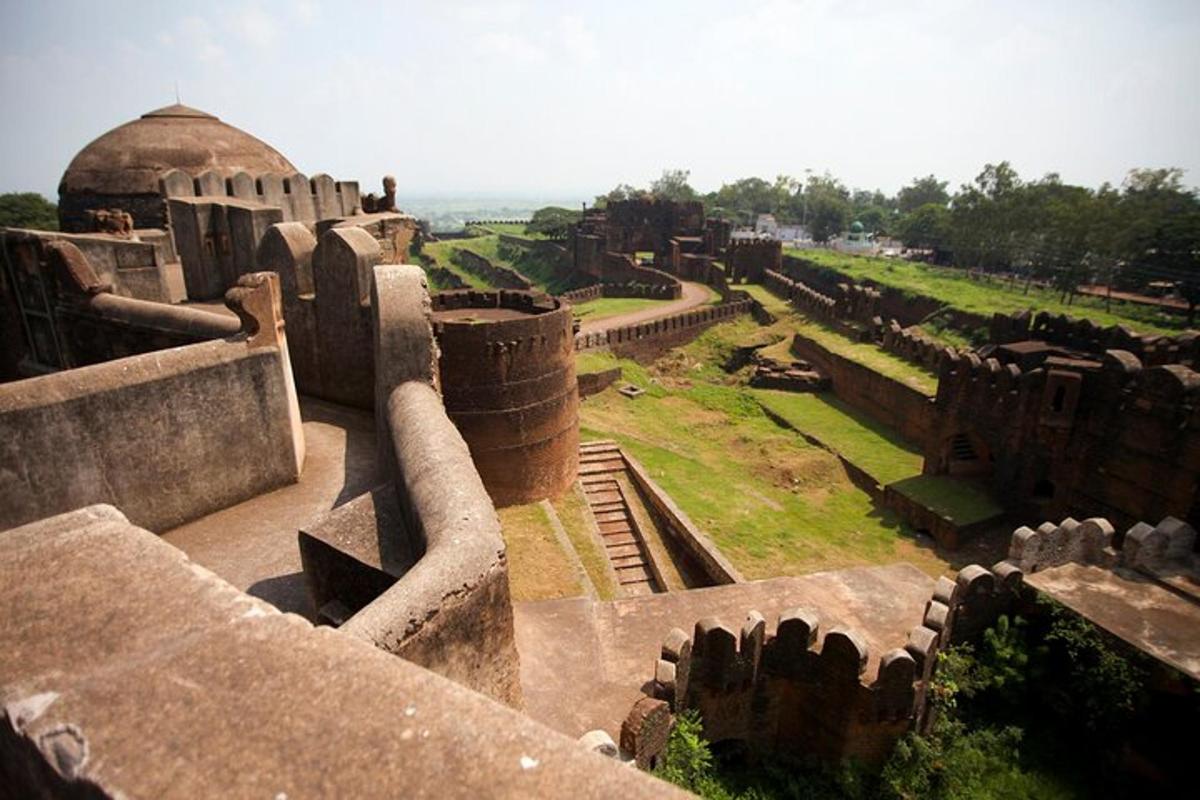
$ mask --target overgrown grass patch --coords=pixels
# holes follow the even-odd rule
[[[664,305],[671,301],[643,298],[632,298],[602,297],[572,306],[574,316],[584,322],[590,323],[629,313],[642,311]]]
[[[985,488],[974,481],[950,476],[916,475],[890,484],[890,488],[951,520],[958,526],[965,526],[995,517],[1004,511]]]
[[[882,485],[920,475],[923,462],[922,454],[890,429],[844,404],[831,395],[794,393],[775,390],[750,389],[750,393],[756,401],[797,429],[814,437],[872,476]]]
[[[717,325],[687,347],[675,350],[649,368],[619,359],[626,380],[647,389],[647,394],[631,401],[611,388],[585,400],[580,408],[583,440],[613,439],[645,465],[653,477],[748,578],[755,579],[860,565],[908,561],[936,576],[950,567],[932,548],[921,545],[893,513],[878,506],[850,481],[837,457],[770,420],[738,375],[727,375],[720,367],[739,338],[740,322]],[[841,412],[830,406],[827,423]]]
[[[1167,334],[1181,330],[1186,322],[1181,315],[1164,313],[1150,306],[1114,302],[1107,312],[1103,298],[1077,296],[1072,304],[1063,303],[1059,292],[1034,286],[1026,294],[1022,284],[998,280],[974,280],[962,269],[936,266],[912,261],[846,254],[827,250],[813,249],[793,253],[818,265],[835,269],[859,281],[869,280],[879,285],[894,288],[908,295],[925,295],[961,310],[987,316],[995,312],[1010,313],[1029,309],[1090,319],[1103,326],[1125,324],[1143,333]]]
[[[538,600],[583,595],[575,568],[561,546],[544,509],[537,503],[499,509],[498,513],[507,550],[509,583],[513,601]]]
[[[612,580],[608,565],[608,558],[597,541],[592,529],[591,513],[579,489],[574,486],[560,497],[552,501],[554,508],[600,599],[605,600],[613,599],[616,595],[616,587]]]

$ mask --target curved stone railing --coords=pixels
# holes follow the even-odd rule
[[[431,304],[423,272],[414,265],[379,265],[374,268],[371,303],[374,315],[375,382],[381,467],[390,471],[390,482],[336,509],[301,535],[301,555],[318,615],[327,607],[343,607],[349,612],[339,629],[516,707],[522,703],[504,544],[497,515],[462,436],[448,416],[436,387],[437,353],[430,316]],[[348,571],[337,551],[350,552],[352,564]],[[365,591],[366,584],[384,589]]]

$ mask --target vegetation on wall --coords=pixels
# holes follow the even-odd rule
[[[724,758],[717,756],[703,736],[703,723],[692,713],[681,713],[655,774],[705,797],[723,800],[767,800],[771,798],[886,798],[890,800],[971,800],[975,798],[1061,798],[1123,796],[1129,788],[1120,769],[1120,754],[1144,702],[1141,692],[1147,681],[1145,658],[1110,640],[1096,627],[1068,609],[1043,598],[1032,621],[1002,616],[975,644],[943,649],[930,691],[932,719],[928,732],[906,734],[877,775],[853,763],[825,766],[780,757],[752,758],[736,749]]]

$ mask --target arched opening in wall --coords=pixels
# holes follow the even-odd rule
[[[992,473],[994,459],[986,442],[977,434],[971,431],[960,431],[945,439],[942,446],[942,461],[946,466],[947,474],[961,476],[986,476]]]
[[[200,180],[197,178],[193,178],[193,189],[195,196],[203,196],[203,193]]]
[[[262,178],[256,178],[255,183],[255,188],[256,194],[261,196],[264,192],[263,189]]]
[[[310,179],[309,182],[310,191],[313,195],[317,195],[317,183],[315,179]]]
[[[227,196],[234,196],[234,186],[231,178],[225,178],[225,190]]]
[[[292,192],[291,180],[288,178],[283,178],[283,191],[285,195],[290,195]]]

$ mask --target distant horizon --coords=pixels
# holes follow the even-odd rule
[[[376,192],[382,174],[395,174],[405,197],[593,198],[624,182],[644,188],[665,169],[686,169],[701,194],[741,178],[828,172],[850,187],[894,193],[912,179],[933,173],[956,191],[989,164],[1008,160],[1025,180],[1057,172],[1064,182],[1090,187],[1120,183],[1133,168],[1181,167],[1188,187],[1200,185],[1200,111],[1192,85],[1200,70],[1200,4],[1181,0],[994,4],[976,0],[916,0],[908,4],[798,0],[612,2],[601,7],[565,7],[546,0],[388,4],[258,0],[93,3],[68,0],[52,5],[8,2],[0,10],[0,95],[8,112],[0,120],[0,191],[36,191],[56,201],[58,181],[73,155],[107,130],[180,98],[271,144],[307,174],[323,172]]]

